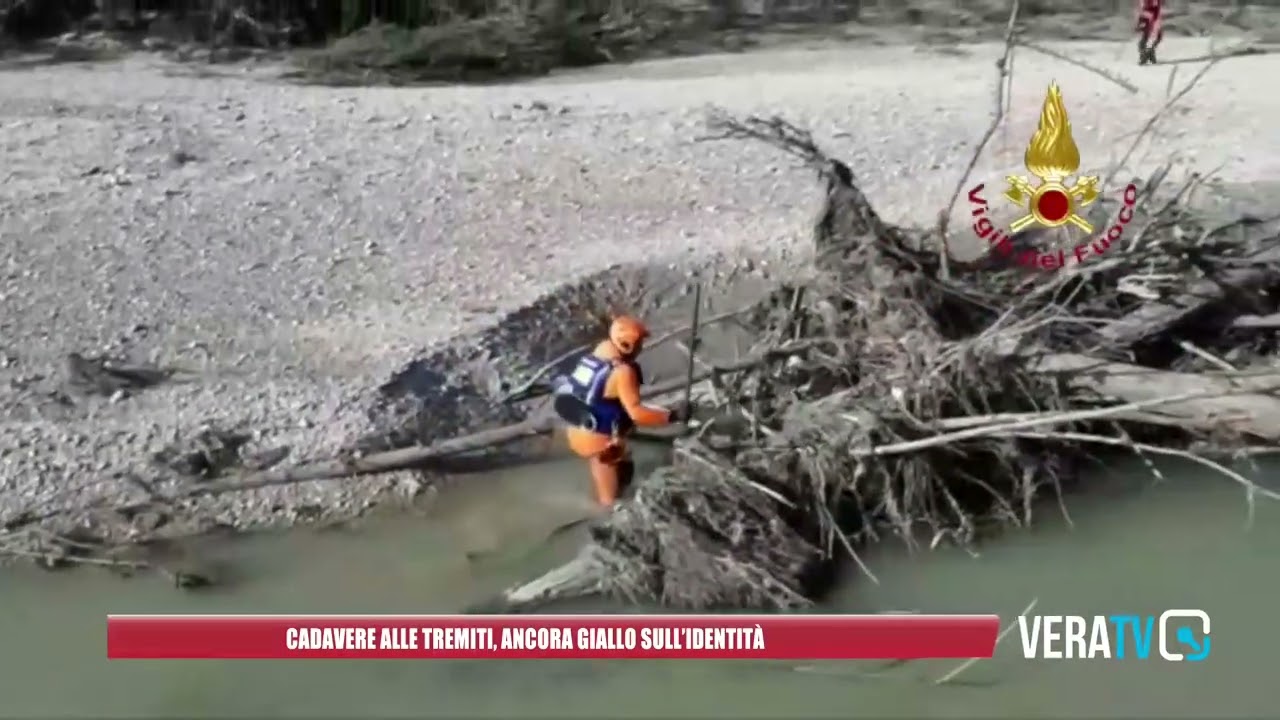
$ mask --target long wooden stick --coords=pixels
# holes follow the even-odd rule
[[[948,683],[970,667],[971,667],[983,658],[970,658],[959,665],[935,681],[934,685],[943,685]],[[1038,603],[1038,598],[1034,598],[1018,615],[1014,616],[1013,622],[1002,630],[996,638],[995,645],[998,646],[1000,642],[1012,632],[1013,628],[1017,626],[1019,616],[1026,616],[1033,610]]]
[[[698,345],[699,323],[702,300],[702,282],[696,282],[694,288],[694,302],[690,327],[690,334],[686,380],[684,395],[684,408],[689,408],[692,398],[692,389],[694,382],[696,359],[696,353]]]

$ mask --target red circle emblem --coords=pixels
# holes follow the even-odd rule
[[[1050,189],[1041,194],[1037,199],[1036,210],[1047,221],[1056,223],[1067,219],[1071,212],[1071,201],[1067,193],[1054,189]]]

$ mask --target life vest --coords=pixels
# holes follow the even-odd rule
[[[572,372],[558,379],[554,386],[554,406],[557,413],[569,425],[608,435],[620,435],[630,431],[635,425],[620,400],[615,398],[605,398],[604,393],[608,379],[614,368],[622,364],[630,365],[636,373],[639,382],[643,384],[643,377],[640,367],[631,361],[603,359],[589,353],[580,358]]]

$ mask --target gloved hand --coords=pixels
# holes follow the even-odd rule
[[[681,402],[669,410],[669,422],[674,423],[685,423],[690,419],[692,412],[692,408],[690,404]]]

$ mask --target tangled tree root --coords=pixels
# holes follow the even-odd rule
[[[812,601],[823,569],[862,543],[889,534],[912,544],[925,528],[934,543],[970,544],[986,529],[1031,522],[1033,502],[1046,488],[1058,493],[1092,445],[1187,457],[1247,486],[1249,494],[1275,496],[1212,459],[1259,441],[1280,440],[1280,371],[1234,369],[1274,351],[1274,329],[1232,324],[1235,314],[1274,314],[1280,282],[1278,225],[1249,218],[1213,226],[1175,199],[1132,226],[1143,229],[1126,249],[1049,275],[1020,269],[970,271],[948,281],[924,239],[880,220],[845,164],[824,155],[805,133],[778,119],[714,120],[725,136],[759,138],[798,156],[819,172],[826,184],[825,207],[814,230],[819,277],[802,287],[781,287],[750,314],[762,338],[753,360],[713,374],[718,417],[678,445],[674,463],[640,482],[634,494],[590,530],[591,541],[571,563],[503,594],[489,609],[524,610],[555,599],[594,594],[685,609],[800,607]],[[1199,286],[1201,292],[1184,296],[1172,288]],[[1163,172],[1143,190],[1151,198]]]

